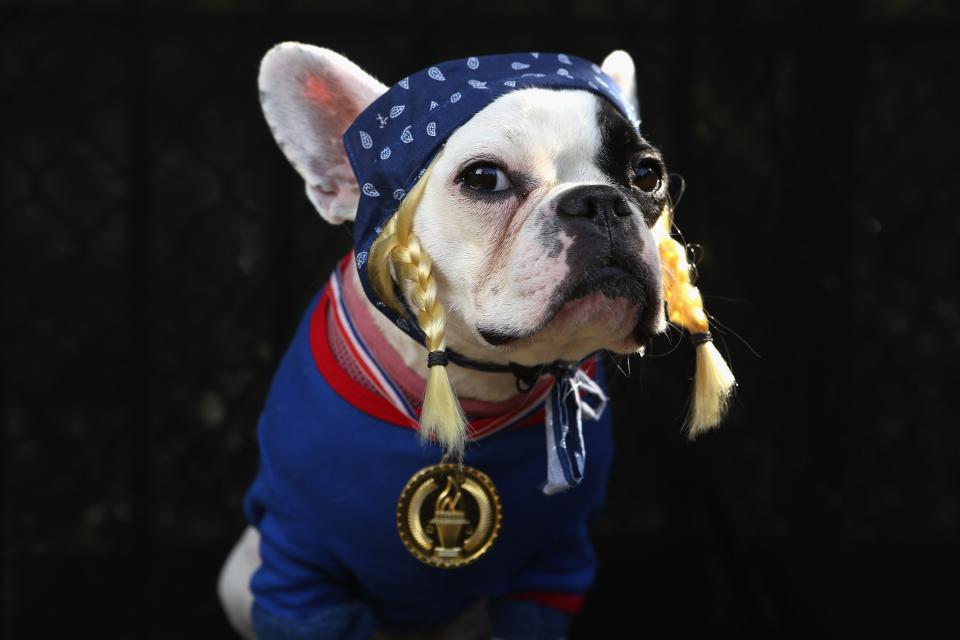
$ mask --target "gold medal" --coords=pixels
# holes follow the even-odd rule
[[[413,556],[429,565],[442,568],[456,568],[472,563],[488,551],[495,541],[502,523],[502,505],[491,479],[485,474],[474,468],[454,464],[440,463],[421,469],[406,484],[399,499],[397,513],[397,524],[401,540]]]

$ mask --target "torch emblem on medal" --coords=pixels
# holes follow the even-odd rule
[[[406,485],[398,502],[397,523],[401,540],[414,557],[429,565],[442,568],[454,568],[473,563],[489,550],[498,535],[502,520],[502,507],[493,483],[487,475],[471,467],[443,463],[424,468],[415,474]]]
[[[458,509],[462,497],[459,485],[451,474],[447,479],[447,486],[440,494],[435,503],[434,516],[430,521],[430,525],[435,529],[440,544],[434,548],[435,554],[442,558],[458,558],[463,546],[458,544],[465,525],[470,525],[470,521],[465,517],[464,511]],[[430,526],[426,531],[430,533]],[[466,533],[470,533],[469,529]]]

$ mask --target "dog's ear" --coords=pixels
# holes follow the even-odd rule
[[[601,66],[602,70],[614,80],[620,89],[621,94],[628,106],[632,108],[634,114],[638,113],[638,101],[634,63],[631,56],[624,50],[615,50],[605,58]]]
[[[343,146],[342,135],[360,112],[386,91],[386,87],[345,57],[330,50],[294,42],[286,42],[273,47],[262,59],[258,79],[261,105],[267,121],[276,140],[286,157],[305,180],[307,195],[323,218],[330,223],[338,224],[355,218],[359,197],[358,187]]]

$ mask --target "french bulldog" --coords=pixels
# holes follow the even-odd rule
[[[427,181],[413,227],[433,263],[438,298],[447,310],[446,339],[451,349],[479,361],[529,365],[557,361],[577,362],[596,352],[640,354],[649,338],[666,328],[658,251],[650,230],[667,203],[667,173],[660,152],[642,137],[624,115],[596,92],[532,87],[513,91],[496,99],[450,135]],[[361,194],[341,138],[346,129],[387,87],[345,57],[330,50],[297,43],[283,43],[267,53],[260,68],[259,89],[265,115],[278,145],[305,181],[307,196],[326,223],[337,224],[353,221]],[[513,591],[535,592],[540,586],[527,582],[513,589],[512,576],[520,564],[528,564],[551,535],[529,522],[530,553],[515,565],[501,558],[494,570],[477,570],[475,581],[498,585],[468,593],[462,607],[430,618],[420,637],[541,637],[541,631],[561,636],[571,609],[530,598],[518,600],[520,608],[497,610]],[[381,602],[387,588],[405,603],[456,587],[451,576],[465,569],[405,568],[393,572],[388,588],[365,583],[365,569],[347,566],[336,578],[337,597],[290,597],[303,584],[324,582],[323,562],[305,552],[290,560],[298,569],[260,581],[297,604],[268,610],[279,619],[295,605],[303,610],[289,625],[257,626],[261,633],[295,638],[296,619],[307,619],[325,609]],[[343,297],[373,353],[414,397],[424,389],[426,350],[388,319],[362,294],[356,268],[342,269]],[[229,555],[217,589],[230,622],[243,637],[255,637],[251,613],[262,597],[250,583],[269,560],[261,530],[250,525]],[[449,376],[466,409],[511,406],[522,394],[513,375],[480,371],[449,364]],[[373,443],[362,450],[317,454],[316,466],[351,461],[337,477],[352,487],[391,465]],[[527,445],[504,431],[478,443],[476,450],[494,449],[493,440],[502,439],[510,448],[508,473],[543,474],[543,446],[524,452]],[[503,536],[524,536],[527,532],[505,527],[523,519],[524,500],[544,500],[544,509],[565,512],[568,497],[513,497],[510,478],[499,481],[505,502]],[[600,66],[634,110],[638,107],[633,60],[625,51],[613,51]],[[594,480],[570,492],[590,496],[591,506],[602,496],[609,460],[607,443],[593,444],[586,474]],[[355,620],[366,615],[381,635],[397,631],[378,617],[354,612],[320,627],[330,637],[359,637],[371,630]],[[380,554],[406,554],[397,541],[363,551],[374,565],[393,562]],[[595,563],[582,529],[577,531],[585,546],[584,563]],[[561,559],[543,571],[559,571],[564,548],[550,548]],[[386,514],[386,526],[397,536],[391,513]],[[319,514],[320,523],[341,515]],[[275,446],[261,437],[261,448]],[[417,441],[413,433],[397,435]],[[404,480],[393,485],[398,495]]]

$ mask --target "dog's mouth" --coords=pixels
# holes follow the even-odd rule
[[[659,305],[659,287],[652,288],[641,266],[612,259],[608,259],[594,265],[580,276],[564,283],[554,294],[548,310],[535,328],[521,332],[478,328],[479,335],[492,346],[506,346],[531,337],[538,333],[561,315],[589,314],[600,300],[605,299],[619,303],[615,308],[624,316],[635,315],[637,319],[629,333],[638,345],[645,343],[655,332],[655,319]]]
[[[647,299],[640,276],[634,272],[617,264],[606,264],[592,270],[563,288],[555,297],[555,302],[552,306],[552,315],[555,316],[564,305],[595,293],[599,293],[608,298],[613,299],[624,298],[638,304],[645,304]]]

